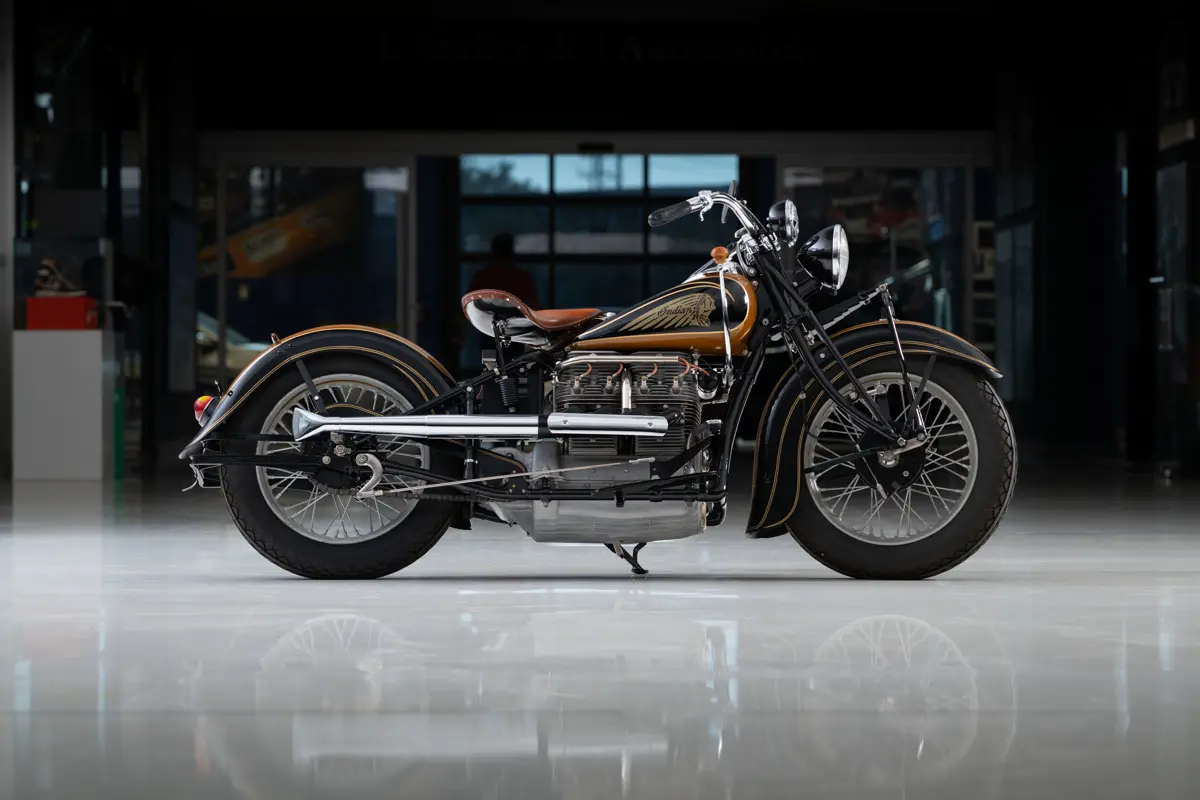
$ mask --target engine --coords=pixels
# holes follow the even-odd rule
[[[687,354],[675,352],[576,353],[556,364],[551,402],[553,412],[664,415],[673,421],[664,437],[573,436],[562,442],[541,439],[528,452],[498,447],[504,455],[520,460],[532,471],[582,467],[549,478],[556,488],[584,490],[651,479],[650,463],[620,463],[650,456],[662,460],[675,456],[691,444],[701,421],[702,403],[716,395],[717,381],[704,369],[691,361]],[[708,511],[706,503],[664,502],[632,502],[622,507],[601,501],[560,501],[521,501],[499,504],[498,513],[519,525],[536,541],[583,543],[634,543],[683,538],[703,531]],[[709,453],[705,450],[676,474],[706,470]]]
[[[561,413],[629,413],[661,415],[677,412],[679,416],[662,438],[629,439],[629,455],[667,457],[677,454],[688,445],[690,435],[701,419],[701,380],[707,376],[702,369],[694,365],[681,353],[581,353],[566,359],[557,365],[553,396],[554,411]],[[618,437],[573,437],[568,446],[569,456],[618,456]]]

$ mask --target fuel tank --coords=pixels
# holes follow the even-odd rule
[[[667,290],[591,328],[570,345],[570,349],[596,351],[676,350],[694,350],[703,355],[723,355],[725,350],[722,320],[721,287],[716,276],[706,277],[682,284]],[[743,355],[746,351],[749,338],[757,319],[757,301],[754,287],[745,276],[732,274],[725,277],[725,293],[729,319],[731,355]]]

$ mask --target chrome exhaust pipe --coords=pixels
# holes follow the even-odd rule
[[[639,436],[662,437],[668,430],[668,421],[665,417],[619,414],[479,415],[440,415],[353,417],[325,417],[297,407],[293,410],[292,433],[297,442],[322,433],[339,433],[426,438],[467,438],[534,439],[558,435]]]

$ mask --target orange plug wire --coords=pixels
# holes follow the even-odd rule
[[[694,370],[699,372],[707,376],[711,374],[708,371],[697,365],[688,361],[684,357],[679,357],[679,362],[687,367],[679,377],[682,378]]]

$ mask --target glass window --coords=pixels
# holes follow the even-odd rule
[[[556,253],[569,254],[642,253],[644,245],[645,216],[641,205],[573,205],[561,204],[556,207],[554,248]]]
[[[738,176],[739,157],[727,154],[695,155],[587,154],[568,153],[553,155],[469,155],[461,157],[460,273],[452,279],[464,293],[477,281],[507,291],[514,291],[500,277],[479,275],[493,259],[489,256],[495,237],[510,233],[518,265],[530,275],[512,278],[511,285],[536,294],[534,307],[596,307],[615,312],[635,305],[649,295],[678,284],[708,260],[712,247],[729,244],[739,224],[732,218],[723,226],[718,212],[701,221],[695,214],[663,228],[649,229],[646,220],[648,211],[693,195],[702,189],[723,190]],[[450,359],[473,371],[478,365],[478,338],[463,319],[454,344],[462,349]]]
[[[550,182],[550,157],[546,155],[468,155],[460,157],[460,188],[463,196],[545,194],[549,192]]]
[[[660,227],[651,229],[649,236],[649,250],[651,254],[685,253],[708,254],[714,246],[727,246],[733,239],[739,224],[733,214],[729,214],[726,223],[722,225],[719,211],[715,208],[702,219],[695,213]]]
[[[554,306],[562,308],[593,307],[608,311],[620,311],[633,305],[643,299],[643,264],[558,264],[555,270],[555,291]]]
[[[535,263],[517,262],[514,268],[524,274],[513,278],[503,273],[492,274],[480,279],[478,286],[474,283],[479,273],[489,266],[488,261],[477,261],[462,264],[460,271],[460,294],[465,294],[473,289],[486,288],[498,289],[516,294],[530,306],[536,308],[547,308],[550,294],[549,285],[549,266],[544,263]],[[526,297],[527,291],[522,291],[521,286],[528,283],[526,276],[532,279],[536,297]]]
[[[461,212],[461,245],[463,253],[486,253],[490,251],[494,237],[505,233],[513,235],[514,253],[544,253],[548,251],[549,207],[544,205],[463,205]]]
[[[652,195],[678,195],[682,200],[702,189],[725,190],[739,175],[739,158],[735,155],[650,155],[648,164],[649,190]]]
[[[594,194],[609,193],[641,195],[644,185],[644,157],[640,155],[619,155],[606,154],[602,155],[554,155],[554,191],[559,194],[582,193]]]
[[[377,216],[395,218],[397,211],[397,196],[408,192],[408,170],[404,168],[395,169],[375,168],[365,170],[363,176],[364,187],[371,193],[373,213]]]
[[[697,258],[694,263],[682,264],[651,264],[650,269],[649,292],[645,295],[648,297],[671,288],[680,284],[689,276],[703,265],[706,259]]]

